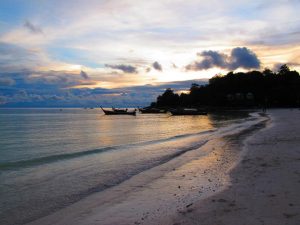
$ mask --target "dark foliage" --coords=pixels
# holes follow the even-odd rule
[[[151,104],[158,107],[199,106],[236,107],[255,107],[259,106],[278,107],[300,107],[300,77],[298,71],[291,71],[287,65],[283,65],[277,73],[276,73],[266,68],[263,72],[257,71],[252,71],[244,73],[240,72],[236,73],[230,72],[226,75],[217,75],[209,80],[209,84],[205,85],[192,84],[190,90],[190,94],[183,94],[179,95],[174,93],[172,89],[167,89],[164,93],[157,98],[157,102]]]
[[[172,89],[168,88],[163,94],[157,97],[156,107],[174,107],[179,105],[179,99],[180,99],[179,95],[174,93]]]

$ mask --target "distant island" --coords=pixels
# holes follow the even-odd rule
[[[225,75],[221,75],[219,74],[209,79],[209,83],[205,85],[192,84],[188,94],[184,93],[178,94],[168,87],[163,94],[158,96],[156,102],[152,102],[150,107],[157,108],[199,107],[209,107],[213,108],[220,107],[228,108],[271,107],[300,107],[300,77],[298,71],[293,71],[286,65],[282,65],[278,72],[274,72],[269,69],[262,71],[236,72],[238,73],[230,72]]]

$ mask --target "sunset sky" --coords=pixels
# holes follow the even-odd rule
[[[252,0],[230,1],[212,0],[208,1],[198,0],[156,0],[150,1],[134,0],[0,0],[0,106],[59,106],[112,105],[123,106],[144,105],[150,102],[167,87],[172,87],[178,90],[188,89],[191,83],[195,81],[200,83],[218,73],[224,74],[230,71],[262,70],[267,67],[276,71],[279,65],[287,63],[291,68],[300,71],[300,0]]]

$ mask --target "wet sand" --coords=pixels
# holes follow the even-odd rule
[[[300,110],[273,110],[264,115],[260,115],[235,126],[234,129],[224,130],[218,134],[207,134],[207,139],[198,150],[188,151],[183,155],[150,170],[143,172],[116,186],[90,196],[85,199],[55,213],[30,223],[31,225],[62,224],[86,225],[97,224],[102,225],[115,224],[119,225],[132,224],[164,224],[168,225],[191,224],[207,224],[211,225],[232,224],[295,224],[299,221],[300,203],[298,190],[300,190],[300,131]]]
[[[245,150],[245,154],[239,165],[231,171],[230,175],[231,179],[231,184],[222,192],[193,204],[185,213],[179,213],[160,222],[160,224],[168,224],[177,225],[182,224],[221,225],[253,225],[264,224],[281,225],[285,224],[292,225],[300,224],[300,134],[300,110],[279,109],[277,110],[271,110],[267,112],[271,119],[271,124],[246,140]]]

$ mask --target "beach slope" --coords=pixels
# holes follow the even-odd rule
[[[280,109],[276,110],[270,110],[267,114],[270,118],[271,124],[266,128],[259,131],[246,140],[245,153],[239,165],[230,172],[231,183],[227,189],[213,196],[195,203],[184,213],[178,213],[172,218],[168,218],[160,224],[184,225],[182,224],[221,225],[234,225],[238,224],[249,225],[264,224],[281,225],[285,224],[294,225],[299,224],[300,218],[300,196],[299,192],[300,188],[300,111],[296,109],[292,110],[288,109]]]

